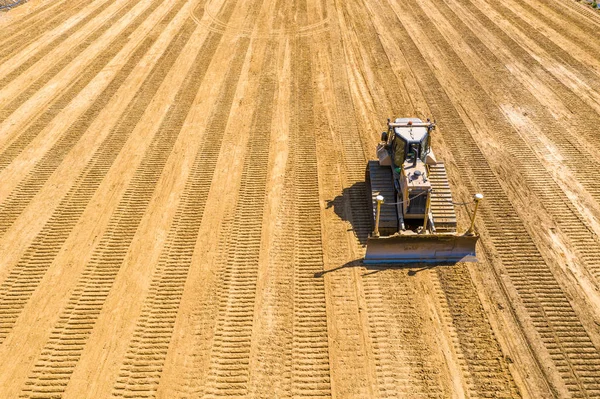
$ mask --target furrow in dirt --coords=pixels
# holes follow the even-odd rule
[[[495,337],[478,296],[477,290],[472,281],[468,270],[465,264],[458,264],[450,267],[438,267],[436,273],[439,280],[439,293],[445,298],[440,298],[440,302],[445,303],[448,313],[446,318],[447,327],[456,339],[455,345],[459,346],[468,361],[461,364],[467,370],[463,373],[473,394],[483,397],[510,398],[521,397],[508,368],[508,364]]]
[[[131,34],[161,3],[153,2],[136,18],[102,51],[92,61],[82,72],[76,80],[37,117],[3,149],[0,155],[0,169],[4,168],[13,161],[62,110],[76,97],[117,53],[127,42]],[[70,53],[55,64],[0,112],[0,121],[8,118],[13,111],[19,107],[70,62],[104,33],[118,20],[129,12],[140,0],[133,0],[115,14],[104,24],[76,47],[72,49]]]
[[[595,133],[594,126],[600,123],[598,96],[600,85],[596,75],[586,66],[538,31],[532,28],[519,16],[500,3],[461,2],[447,2],[449,6],[492,52],[510,68],[510,72],[535,95],[537,99],[549,109],[567,131],[572,132],[572,139],[582,147],[593,146],[600,150],[600,139]],[[476,25],[471,24],[476,20]]]
[[[336,24],[331,24],[337,29],[326,32],[315,40],[313,59],[314,73],[318,85],[322,87],[321,93],[315,92],[314,106],[319,174],[320,196],[327,201],[322,213],[322,226],[324,265],[324,272],[316,276],[324,279],[330,342],[337,343],[329,347],[331,362],[331,382],[336,395],[359,398],[372,396],[375,384],[374,361],[368,339],[366,314],[358,309],[366,309],[364,296],[360,284],[360,272],[356,265],[356,258],[361,255],[362,249],[350,229],[350,214],[353,207],[348,198],[363,195],[360,199],[365,200],[364,187],[355,184],[364,178],[364,159],[354,112],[351,101],[344,63],[332,61],[344,59],[343,46]],[[351,154],[359,157],[362,173],[348,177],[345,173],[343,154],[347,147],[359,152]]]
[[[21,397],[32,397],[60,395],[64,390],[75,367],[122,263],[154,191],[155,187],[173,147],[189,108],[185,107],[186,101],[178,105],[170,108],[127,189],[111,217],[106,231],[96,247],[77,284],[51,335],[33,369],[22,393]],[[188,19],[175,41],[182,49],[196,27],[195,21]]]
[[[66,7],[60,12],[42,20],[34,20],[29,24],[22,27],[20,32],[11,37],[11,39],[0,44],[0,61],[6,62],[23,50],[31,44],[39,40],[46,33],[64,24],[74,17],[79,17],[78,13],[91,3],[80,0],[79,2],[70,3],[70,7]],[[103,8],[104,3],[98,3],[96,9],[92,8],[90,13],[82,18],[80,17],[76,24],[52,41],[49,45],[53,47],[65,39],[79,27],[86,23],[96,15],[101,12]],[[0,82],[0,88],[5,86],[10,80],[5,76]],[[21,33],[26,30],[27,36]],[[30,63],[31,66],[35,61]]]
[[[188,183],[197,191],[198,202],[193,205],[201,208],[207,201],[220,151],[237,88],[250,43],[248,38],[239,38],[233,48],[233,59],[228,65],[228,69],[209,119],[204,135],[205,139],[195,161],[195,165]],[[178,388],[176,393],[170,393],[171,396],[186,397],[192,395],[201,396],[206,388],[205,380],[197,381],[199,371],[195,362],[186,362],[184,367],[178,371],[182,384]],[[211,323],[217,322],[213,317],[220,304],[217,299],[220,292],[216,286],[202,287],[211,294],[206,296],[210,299],[210,303],[204,304],[199,311],[211,314],[211,319],[206,321],[207,315],[194,313],[190,317],[195,320],[200,320],[198,328],[214,328]],[[125,364],[115,389],[116,395],[124,395],[129,391],[133,390],[133,385],[128,385],[130,374],[134,364]],[[221,14],[221,20],[228,21],[238,2],[230,1],[224,4]],[[222,224],[228,233],[221,236],[221,241],[226,242],[229,235],[233,228],[233,216],[224,218]],[[205,352],[200,351],[205,345],[208,352],[210,344],[194,342],[194,347],[190,349],[194,356],[203,357]],[[225,245],[221,245],[218,250],[220,254],[217,261],[221,265],[226,264],[229,252]],[[198,214],[181,215],[193,220],[194,228],[200,228],[201,219]],[[135,345],[131,345],[129,353],[135,358],[138,350]],[[209,36],[220,39],[223,33],[211,32]],[[178,261],[182,268],[190,267],[184,259]],[[185,197],[181,206],[185,208]],[[194,240],[194,247],[196,247],[197,236]],[[193,235],[193,229],[187,232]],[[179,220],[177,215],[174,223]]]
[[[128,397],[135,393],[139,397],[154,397],[158,385],[189,268],[192,258],[216,162],[216,157],[222,138],[222,134],[206,134],[206,139],[196,157],[179,206],[171,226],[168,237],[150,285],[150,291],[146,299],[124,362],[114,389],[114,397]],[[212,57],[207,57],[205,51],[199,53],[176,103],[184,111],[176,112],[178,118],[168,123],[174,126],[180,126],[189,111],[197,91]],[[214,35],[215,39],[209,41],[217,40],[220,35]]]
[[[183,5],[179,1],[140,44],[109,84],[92,103],[59,138],[55,144],[47,151],[15,189],[0,206],[0,237],[5,233],[24,210],[87,130],[91,126],[125,80],[137,66],[142,57],[158,37],[158,33],[168,24]],[[99,58],[86,70],[84,75],[57,101],[57,108],[51,108],[23,133],[19,139],[32,139],[39,134],[64,106],[110,62],[123,48],[129,41],[129,37],[159,4],[157,2],[154,7],[150,8],[128,27],[121,37],[115,39],[107,51],[104,57]],[[0,169],[7,164],[8,158],[6,152],[0,156]],[[17,156],[17,146],[13,143],[14,152],[10,158]],[[19,147],[24,147],[26,143],[20,143]]]
[[[188,22],[187,31],[181,31],[171,42],[168,48],[161,56],[146,79],[135,100],[130,103],[100,147],[86,166],[42,230],[36,237],[0,287],[1,308],[0,317],[0,340],[4,341],[22,310],[58,253],[81,215],[128,138],[133,128],[142,116],[164,78],[176,59],[175,54],[179,53],[189,38],[190,24]],[[148,49],[140,46],[137,51],[144,53]],[[173,18],[174,13],[166,18]],[[132,57],[137,57],[135,52]]]
[[[475,184],[463,179],[463,183],[473,191],[481,191],[487,199],[485,204],[481,207],[483,224],[489,233],[507,274],[525,307],[527,314],[539,334],[539,338],[551,356],[567,389],[574,395],[584,395],[588,392],[595,392],[597,386],[590,377],[600,372],[600,358],[589,336],[531,238],[525,233],[525,229],[488,163],[437,79],[429,67],[426,60],[403,27],[399,26],[394,30],[405,49],[404,55],[410,64],[422,66],[413,70],[431,110],[436,116],[445,141],[455,155],[456,166],[463,177],[472,176]],[[584,352],[587,364],[576,361]],[[478,165],[474,169],[469,165]]]
[[[566,11],[564,4],[560,4],[556,1],[549,1],[528,0],[518,3],[519,7],[523,7],[531,16],[544,24],[544,26],[558,33],[569,40],[575,46],[582,48],[591,55],[596,57],[600,56],[600,44],[593,40],[588,40],[590,36],[596,34],[600,25],[591,23],[589,19],[581,17],[578,13]],[[565,4],[570,2],[564,1]]]
[[[600,13],[596,10],[591,10],[587,4],[582,4],[576,0],[574,1],[570,1],[554,0],[560,4],[563,9],[558,8],[560,13],[569,13],[564,9],[566,8],[585,17],[584,20],[591,23],[596,26],[600,27]]]
[[[14,20],[2,27],[2,30],[5,35],[3,37],[0,41],[0,47],[4,47],[13,42],[12,41],[21,36],[23,31],[39,24],[43,21],[47,22],[53,18],[61,15],[63,11],[66,11],[64,5],[68,0],[61,0],[56,2],[48,2],[38,6],[27,14],[22,16],[18,20]]]
[[[395,271],[378,271],[352,268],[353,272],[341,273],[344,269],[330,273],[326,277],[337,282],[336,286],[342,286],[341,280],[357,280],[362,287],[352,287],[359,293],[364,290],[369,336],[375,370],[377,397],[444,397],[443,365],[437,358],[429,343],[423,339],[426,335],[425,317],[409,297],[416,296],[415,281]],[[339,158],[344,184],[343,197],[336,206],[341,209],[335,212],[351,222],[356,237],[353,241],[355,247],[353,252],[359,255],[364,253],[361,247],[371,230],[371,216],[366,205],[366,188],[364,183],[365,153],[362,142],[370,143],[368,135],[375,132],[365,132],[361,138],[354,116],[357,112],[354,108],[347,86],[347,76],[338,70],[333,78],[335,83],[336,125],[338,140],[334,146],[341,149]],[[358,38],[358,47],[353,49],[357,54],[372,53],[367,56],[373,60],[379,59],[376,75],[378,79],[371,83],[383,92],[376,96],[380,111],[390,116],[394,113],[410,113],[406,92],[389,90],[390,83],[396,80],[391,65],[383,60],[387,58],[373,27],[366,19],[355,16],[361,13],[356,5],[347,9],[347,23],[362,34]],[[396,292],[395,288],[399,283],[402,287]],[[400,299],[395,295],[408,295]],[[371,153],[375,150],[369,148],[366,153]],[[341,202],[346,201],[345,208]]]
[[[39,75],[35,77],[33,82],[27,82],[21,91],[10,99],[8,104],[4,105],[0,112],[0,122],[4,121],[11,116],[11,114],[32,97],[54,77],[63,69],[77,58],[89,47],[97,44],[98,39],[116,25],[117,21],[124,20],[132,9],[143,0],[135,0],[127,2],[125,6],[114,10],[115,12],[105,19],[103,23],[91,32],[80,42],[74,46],[65,54],[53,63],[51,67],[44,71]],[[25,71],[18,67],[10,76],[12,77],[10,81],[14,81],[17,76],[21,75]],[[49,52],[55,48],[47,46],[43,51]],[[144,6],[156,5],[154,1]],[[94,12],[104,11],[101,7]],[[102,56],[102,51],[98,55]]]
[[[87,30],[91,30],[91,26],[87,26],[89,22],[97,18],[96,23],[104,18],[102,14],[107,12],[106,4],[111,4],[107,1],[104,3],[97,4],[91,3],[96,6],[85,10],[79,18],[72,18],[74,21],[63,21],[62,25],[55,30],[59,31],[46,40],[41,39],[32,43],[29,47],[18,48],[4,60],[5,73],[0,81],[0,88],[6,87],[24,73],[50,53],[54,51],[61,46],[67,47],[66,51],[69,45],[74,46],[77,42],[72,38],[76,32],[80,32]],[[66,40],[67,44],[63,44]]]
[[[234,211],[232,229],[227,239],[227,260],[221,273],[221,280],[218,290],[220,298],[210,365],[205,391],[208,396],[220,396],[247,395],[248,387],[250,351],[253,327],[256,290],[260,251],[262,239],[262,229],[268,171],[265,167],[269,162],[270,139],[274,94],[277,87],[275,69],[273,44],[269,44],[261,70],[260,90],[252,123],[236,206]]]
[[[503,117],[499,109],[504,104],[517,102],[498,94],[498,91],[518,96],[530,114],[543,112],[541,107],[520,84],[510,79],[510,75],[501,62],[443,3],[438,9],[445,18],[452,22],[458,33],[473,50],[468,61],[465,57],[461,57],[465,64],[456,57],[466,52],[457,50],[455,54],[447,56],[453,59],[456,66],[454,76],[458,77],[462,86],[468,85],[473,97],[472,104],[476,104],[480,107],[484,120],[491,125],[489,130],[494,140],[498,141],[498,146],[508,152],[512,163],[512,167],[519,171],[519,175],[523,182],[523,191],[534,191],[545,210],[550,214],[554,221],[570,240],[572,247],[586,266],[597,278],[600,271],[600,241],[574,205],[548,172],[540,160],[536,159],[536,154],[529,148],[527,143]],[[550,120],[550,116],[546,115],[539,118],[539,124]],[[457,37],[448,36],[446,43],[456,43]],[[559,127],[545,126],[544,131],[554,130],[558,132]],[[488,66],[486,74],[480,73],[483,62]],[[482,57],[478,64],[471,64],[471,60],[477,60],[476,54]],[[443,42],[439,42],[438,49],[448,48]],[[545,144],[540,144],[539,148],[546,149]],[[490,140],[490,137],[482,137],[481,140]],[[488,158],[492,158],[495,154],[489,153]],[[436,32],[429,31],[429,37]],[[471,73],[458,73],[467,70]],[[579,154],[579,159],[585,155]],[[438,37],[444,37],[443,33]]]
[[[262,296],[260,304],[257,308],[255,317],[259,320],[254,329],[260,329],[260,334],[254,334],[252,344],[255,349],[251,353],[248,392],[249,397],[266,397],[292,398],[291,387],[293,328],[293,297],[294,289],[292,264],[294,260],[294,197],[294,173],[292,160],[294,152],[294,148],[289,148],[287,154],[288,159],[285,166],[283,187],[279,192],[281,196],[277,213],[273,221],[277,228],[273,233],[267,264],[268,270],[262,278],[264,285],[262,292],[257,290],[257,294]]]
[[[314,397],[329,397],[331,393],[326,312],[324,307],[325,299],[324,285],[321,278],[315,278],[316,274],[323,271],[323,258],[316,149],[314,121],[313,96],[313,74],[311,62],[311,46],[308,38],[296,38],[293,50],[293,80],[294,84],[292,96],[291,144],[294,148],[295,181],[294,190],[294,237],[294,306],[292,368],[292,396],[304,395]]]

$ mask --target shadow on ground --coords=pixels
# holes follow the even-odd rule
[[[320,278],[328,274],[347,268],[358,267],[365,271],[361,275],[361,277],[367,277],[383,271],[392,269],[395,270],[406,270],[408,276],[414,276],[423,271],[439,268],[443,268],[455,265],[460,262],[430,263],[418,263],[396,264],[386,264],[376,265],[363,263],[363,259],[357,259],[343,265],[324,271],[313,274],[315,278]]]
[[[341,219],[348,222],[352,225],[352,229],[362,246],[366,245],[367,239],[372,229],[372,217],[370,211],[370,205],[367,199],[367,188],[365,182],[358,182],[347,188],[343,189],[342,194],[327,202],[327,209],[332,207],[336,215]]]

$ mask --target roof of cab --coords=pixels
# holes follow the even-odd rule
[[[419,118],[396,118],[395,123],[407,124],[406,126],[396,127],[394,129],[395,134],[399,136],[409,143],[421,142],[425,138],[427,134],[427,127],[413,127],[409,125],[408,126],[408,122],[417,123],[423,123]]]

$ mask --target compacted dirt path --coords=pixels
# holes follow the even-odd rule
[[[600,14],[571,0],[442,0],[129,0],[57,1],[33,0],[0,15],[0,364],[0,398],[110,397],[173,398],[259,397],[263,398],[600,397],[600,102]],[[361,262],[371,227],[363,174],[387,118],[402,116],[436,119],[433,148],[446,165],[455,200],[467,202],[476,191],[486,196],[476,223],[481,236],[476,264],[364,267]],[[458,208],[460,230],[467,227],[472,209]]]

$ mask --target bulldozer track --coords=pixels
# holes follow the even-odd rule
[[[401,274],[391,270],[370,272],[364,271],[357,276],[360,283],[357,294],[363,293],[367,309],[367,321],[372,359],[376,380],[375,391],[378,397],[443,397],[444,393],[439,378],[440,371],[431,350],[423,339],[423,320],[410,297],[416,293],[412,280],[406,281]],[[354,115],[355,111],[344,78],[344,73],[340,71],[334,75],[339,132],[341,139],[339,144],[343,149],[340,160],[343,164],[343,183],[348,186],[349,217],[352,221],[354,232],[359,242],[364,242],[371,231],[372,226],[370,210],[364,207],[367,188],[356,183],[362,182],[366,158],[358,128],[350,115]],[[356,27],[364,38],[373,32],[372,28]],[[384,76],[380,79],[390,78],[391,71],[387,69],[379,72]],[[350,278],[349,273],[339,275],[338,280]],[[365,251],[357,244],[356,252],[362,255]],[[327,277],[334,279],[338,272],[336,272]],[[387,92],[381,95],[394,99]],[[365,22],[351,20],[352,24]],[[369,46],[366,41],[365,48],[372,48],[376,46]],[[336,280],[337,286],[342,284]],[[362,372],[369,373],[369,369]]]
[[[144,11],[124,32],[113,41],[114,49],[110,47],[90,64],[77,81],[72,85],[44,112],[38,118],[34,118],[33,122],[20,134],[5,147],[0,155],[0,168],[4,168],[20,154],[54,117],[75,98],[78,93],[94,78],[118,51],[119,45],[123,46],[127,43],[126,39],[145,18],[159,5],[155,2],[152,6]],[[3,120],[24,103],[32,94],[38,90],[73,59],[96,38],[109,29],[112,24],[108,23],[96,31],[85,41],[73,49],[69,56],[65,57],[52,68],[44,74],[25,91],[2,110],[4,116],[0,118]],[[115,21],[127,13],[128,8],[123,8],[111,21]],[[130,3],[131,8],[135,5]]]
[[[597,26],[600,26],[600,17],[597,12],[590,10],[587,5],[580,4],[573,2],[567,2],[557,1],[557,3],[560,3],[562,7],[568,8],[586,17],[586,20],[592,23]]]
[[[530,237],[523,234],[525,230],[485,158],[468,132],[444,91],[436,90],[441,85],[429,69],[413,70],[417,79],[422,81],[423,92],[432,110],[438,117],[439,124],[443,130],[445,140],[456,153],[464,155],[455,159],[458,169],[466,172],[469,168],[464,160],[475,163],[479,166],[473,172],[474,178],[488,200],[482,210],[493,243],[520,298],[543,343],[550,354],[571,394],[585,395],[597,389],[593,374],[600,372],[600,359],[593,344],[561,288]],[[406,57],[421,64],[426,63],[414,45],[407,47]],[[576,360],[582,353],[586,353],[584,362]]]
[[[325,268],[323,276],[326,292],[337,292],[337,295],[326,295],[329,312],[334,315],[328,319],[330,339],[339,344],[330,347],[331,367],[334,370],[347,364],[356,364],[354,368],[341,375],[332,375],[332,389],[338,395],[353,397],[368,397],[378,391],[374,379],[375,360],[367,329],[368,321],[366,314],[355,309],[365,309],[366,302],[361,281],[361,275],[355,257],[364,251],[358,241],[365,240],[371,229],[371,219],[368,208],[364,208],[368,188],[363,181],[366,163],[361,143],[361,139],[349,90],[344,62],[332,62],[344,59],[344,50],[342,46],[339,25],[333,24],[332,29],[320,39],[315,52],[313,64],[321,67],[314,72],[329,84],[331,99],[315,98],[315,123],[322,128],[317,130],[319,177],[319,184],[322,195],[329,195],[328,209],[333,207],[334,213],[345,215],[344,219],[352,221],[352,232],[348,234],[348,224],[339,221],[333,225],[326,217],[323,223]],[[328,117],[327,104],[334,104]],[[326,125],[335,127],[332,132],[327,132]],[[353,267],[344,267],[339,265],[348,265]]]
[[[206,140],[196,157],[179,206],[171,226],[168,237],[150,285],[150,289],[140,316],[122,368],[114,390],[114,397],[128,397],[134,393],[138,397],[154,397],[157,388],[184,287],[197,238],[216,161],[216,157],[222,136],[218,129],[207,129]],[[181,126],[191,107],[197,91],[205,75],[210,58],[203,57],[207,51],[215,51],[219,37],[208,38],[209,45],[199,53],[179,94],[177,103],[180,108],[172,113],[173,119],[166,122],[172,126]],[[233,72],[238,72],[234,67]]]
[[[269,163],[270,137],[274,95],[277,87],[274,64],[275,58],[273,44],[268,44],[264,62],[262,66],[260,80],[262,88],[253,118],[244,166],[242,172],[238,201],[234,211],[233,227],[227,239],[227,261],[222,272],[222,282],[218,288],[219,306],[215,329],[210,369],[207,379],[205,391],[208,396],[245,396],[248,392],[250,349],[253,336],[254,303],[255,299],[262,234],[262,217],[264,212],[267,181],[267,169],[263,166]]]
[[[442,309],[449,314],[442,315],[454,341],[454,346],[460,348],[465,357],[468,361],[461,361],[470,391],[482,397],[492,397],[515,398],[520,396],[507,364],[505,357],[500,348],[482,307],[475,287],[472,282],[466,265],[460,264],[452,268],[438,268],[436,272],[439,281],[434,281],[434,285],[438,288],[437,293],[439,302],[447,304]]]
[[[0,236],[6,232],[49,178],[97,117],[138,63],[153,42],[153,38],[147,37],[138,47],[135,53],[130,56],[126,63],[118,72],[110,83],[100,94],[93,103],[41,158],[34,167],[0,206]],[[43,115],[25,132],[19,137],[18,142],[14,142],[9,149],[0,156],[0,167],[8,165],[13,158],[26,146],[25,142],[29,142],[47,126],[49,122],[87,83],[126,45],[127,41],[121,40],[115,40],[105,57],[98,58],[87,71],[63,97],[68,99],[63,102],[59,99],[56,106]],[[144,16],[148,16],[153,9],[147,9],[147,15],[143,15],[124,32],[126,37],[137,28],[142,21]],[[163,21],[165,23],[171,20],[179,8],[175,6]]]
[[[223,136],[234,99],[235,91],[249,46],[249,39],[239,39],[235,46],[234,57],[229,68],[205,132],[206,139],[198,153],[186,189],[191,194],[185,194],[181,206],[187,212],[176,215],[171,232],[184,226],[190,226],[182,231],[181,245],[171,244],[169,255],[176,263],[180,275],[186,275],[186,260],[191,256],[189,247],[182,243],[195,247],[197,238],[194,234],[201,222],[202,209],[208,197],[221,148]],[[126,397],[141,390],[141,396],[154,397],[154,390],[162,369],[161,362],[167,354],[167,348],[163,346],[157,355],[148,353],[140,344],[135,341],[130,346],[127,356],[128,360],[121,370],[115,389],[116,395]],[[177,397],[188,397],[192,395],[200,395],[204,390],[204,386],[198,386],[198,368],[196,362],[185,364],[184,369],[177,372],[185,377],[183,386],[178,387]],[[220,287],[209,287],[203,288],[211,293],[207,295],[212,300],[191,316],[197,328],[204,328],[208,323],[214,328],[215,319],[210,319],[217,309]],[[136,329],[141,337],[151,340],[155,325],[147,323],[142,315]],[[153,311],[161,315],[166,305],[158,302],[151,295],[145,310],[150,316]],[[176,309],[178,295],[184,295],[183,288],[184,281],[177,280],[179,285],[173,285],[170,305]],[[232,231],[233,217],[228,217],[223,222],[225,232],[220,237],[227,237]],[[218,263],[223,264],[227,262],[228,249],[223,244],[219,249]],[[237,2],[229,1],[222,11],[223,18],[229,18]],[[147,368],[142,365],[152,363],[157,363],[157,370],[146,373]],[[169,318],[175,315],[167,315],[164,326],[167,332],[174,321]],[[213,32],[209,35],[216,43],[223,38],[221,34]],[[209,344],[194,342],[197,349]],[[212,50],[213,55],[216,50],[216,45]],[[190,213],[197,209],[199,213]],[[165,272],[165,279],[170,275]],[[143,369],[138,372],[137,367]],[[205,375],[201,381],[205,381]]]
[[[87,204],[98,187],[131,133],[132,122],[141,117],[168,70],[167,66],[173,63],[176,59],[166,56],[182,49],[187,37],[180,34],[161,57],[146,80],[146,84],[136,98],[124,112],[119,122],[115,125],[99,150],[94,155],[48,221],[18,262],[12,269],[0,288],[0,295],[2,295],[2,312],[0,316],[0,338],[3,340],[11,329],[21,311],[37,286],[85,209]],[[139,51],[143,53],[147,49],[141,46]]]
[[[98,40],[103,34],[112,34],[111,28],[115,30],[114,25],[119,20],[124,21],[124,17],[129,17],[128,12],[138,4],[143,4],[146,6],[157,4],[149,1],[147,5],[142,2],[145,0],[135,0],[132,2],[128,2],[124,7],[117,10],[105,23],[101,23],[99,27],[95,29],[80,42],[70,49],[67,53],[62,56],[58,62],[53,62],[51,67],[44,71],[24,90],[11,97],[10,102],[4,104],[0,112],[0,122],[3,122],[45,85],[76,58],[81,56],[81,53],[91,46],[97,46]],[[14,74],[20,74],[25,71],[17,69]],[[48,47],[46,51],[50,52],[52,48]],[[55,93],[60,92],[55,89]],[[59,103],[56,107],[60,107]]]
[[[0,397],[357,397],[600,397],[600,187],[596,170],[600,165],[600,44],[594,39],[600,24],[598,13],[570,0],[443,0],[272,0],[117,0],[67,1],[31,0],[0,18],[0,320]],[[438,205],[453,197],[461,203],[478,191],[485,195],[476,223],[480,231],[479,265],[375,267],[360,264],[373,220],[366,203],[365,164],[372,159],[384,119],[403,116],[437,119],[432,147],[448,172],[432,171],[432,179],[445,186]],[[450,227],[463,231],[471,209],[457,207]],[[439,213],[452,215],[447,204]]]
[[[579,47],[583,48],[591,54],[597,56],[600,52],[600,46],[593,41],[588,41],[584,40],[589,34],[593,34],[596,30],[598,26],[598,16],[593,21],[595,26],[591,26],[583,21],[589,22],[589,20],[573,13],[565,13],[565,6],[570,2],[564,2],[562,6],[556,1],[546,3],[535,4],[535,8],[531,6],[531,2],[524,2],[523,7],[529,12],[534,12],[538,19],[542,21],[546,26],[559,33],[564,37],[568,38]],[[567,30],[559,18],[570,26],[578,27],[576,29]]]
[[[536,77],[551,89],[563,101],[564,106],[560,108],[556,108],[556,104],[542,96],[537,97],[548,107],[556,109],[556,113],[565,112],[563,108],[577,116],[565,123],[567,129],[571,128],[574,132],[573,139],[583,141],[583,147],[588,142],[600,149],[600,143],[594,134],[591,125],[599,120],[595,110],[599,106],[594,99],[595,93],[600,87],[597,81],[597,76],[580,61],[541,34],[506,7],[491,3],[480,9],[481,5],[469,2],[462,2],[455,12],[467,24],[473,21],[481,24],[494,35],[478,37],[490,48],[499,45],[505,46],[511,54],[496,53],[497,58],[506,57],[516,64],[520,63],[530,71],[534,71]],[[563,60],[568,63],[569,71],[585,82],[585,86],[581,85],[574,86],[573,79],[558,71],[544,65]],[[533,72],[529,72],[529,76],[521,76],[525,73],[516,74],[525,85]],[[530,48],[532,43],[541,50],[541,54],[536,53]],[[490,8],[496,13],[496,17],[488,16]],[[506,18],[497,22],[499,17]],[[505,30],[500,29],[500,22]],[[531,91],[536,89],[531,87]]]
[[[17,29],[6,31],[8,38],[0,42],[0,60],[5,60],[15,55],[18,51],[23,49],[32,43],[46,32],[61,25],[71,17],[75,15],[89,4],[82,1],[73,3],[71,9],[66,9],[47,21],[41,20],[35,20],[24,26],[21,26]],[[28,35],[21,34],[26,28]],[[84,20],[88,18],[87,16]]]
[[[162,123],[162,127],[152,141],[140,165],[111,218],[106,231],[100,240],[72,293],[70,298],[32,371],[21,396],[26,397],[45,395],[49,396],[60,394],[64,389],[88,338],[127,252],[129,246],[154,191],[155,186],[178,136],[182,120],[187,115],[186,102],[181,102],[178,106],[170,108]],[[174,42],[177,47],[182,50],[194,31],[196,25],[188,18]]]
[[[48,22],[49,12],[56,8],[60,9],[62,5],[67,1],[62,0],[56,2],[43,4],[37,7],[32,11],[18,20],[8,25],[6,23],[2,28],[5,35],[0,41],[0,47],[5,47],[6,43],[11,43],[22,34],[23,29],[35,26],[42,20]],[[50,20],[61,16],[63,12],[67,10],[59,10],[56,15],[51,15]]]
[[[291,141],[294,148],[294,214],[293,305],[294,318],[293,323],[291,390],[291,396],[307,395],[315,398],[328,397],[331,395],[326,311],[321,305],[325,300],[325,293],[323,281],[315,278],[315,273],[323,272],[323,254],[320,228],[321,224],[320,207],[318,199],[318,177],[313,106],[313,73],[311,65],[311,45],[308,38],[297,38],[293,44],[292,57],[295,61],[292,66],[292,112],[291,125],[296,127],[291,131]]]
[[[59,45],[66,40],[73,34],[97,17],[106,9],[102,6],[106,4],[102,4],[91,10],[88,14],[74,23],[66,30],[67,26],[60,26],[62,33],[49,42],[44,46],[36,41],[37,47],[41,49],[31,56],[24,59],[22,63],[14,63],[9,73],[6,73],[0,81],[0,87],[5,87],[16,78],[51,52]],[[24,51],[26,46],[31,43],[26,43],[22,46],[16,46],[20,43],[16,42],[8,51],[7,58],[13,57]]]
[[[406,339],[415,346],[402,355],[405,346],[400,343],[395,345],[389,342],[389,337],[394,336],[389,330],[391,325],[403,331],[424,330],[427,323],[420,319],[419,314],[424,309],[415,307],[409,298],[391,299],[389,291],[402,275],[379,272],[372,276],[367,273],[368,277],[363,278],[369,309],[370,327],[377,364],[378,380],[381,385],[379,389],[382,396],[395,397],[402,394],[410,396],[418,392],[425,396],[437,395],[441,397],[445,396],[440,379],[439,370],[435,367],[427,368],[423,373],[427,376],[400,371],[403,363],[396,363],[404,356],[412,360],[412,364],[435,363],[434,353],[427,349],[429,345],[418,332]],[[452,342],[459,356],[463,356],[463,370],[469,370],[472,380],[482,381],[481,385],[474,385],[471,391],[473,395],[485,395],[489,390],[485,386],[500,387],[503,381],[511,381],[512,377],[506,367],[486,368],[485,362],[481,360],[476,352],[465,350],[473,347],[486,348],[491,353],[497,353],[498,347],[492,332],[489,328],[480,335],[461,334]],[[468,319],[453,319],[456,330],[467,331],[470,327]],[[446,288],[460,292],[472,287],[454,282]],[[396,107],[404,107],[408,113],[412,112],[407,100],[400,102],[395,99]],[[451,312],[446,301],[439,299],[439,305],[447,312]],[[411,393],[398,391],[401,386],[412,386]],[[411,283],[407,282],[406,290],[410,292]],[[383,10],[380,15],[392,15]],[[386,98],[395,98],[389,93]],[[362,30],[363,35],[370,30]],[[396,97],[402,97],[395,91]],[[399,308],[398,303],[405,304]],[[481,322],[488,323],[484,318]],[[437,379],[437,384],[431,381]],[[397,309],[391,313],[390,309]],[[401,291],[396,295],[402,295]]]
[[[506,122],[502,123],[502,115],[488,115],[488,119],[497,121],[491,130],[496,134],[497,139],[510,154],[513,164],[527,181],[527,187],[536,193],[541,203],[567,237],[571,238],[571,246],[595,277],[597,278],[600,271],[600,251],[598,238],[586,221],[559,186],[546,171],[542,163],[536,160],[536,156],[533,151],[528,149],[527,143],[517,134],[511,133],[512,127]],[[485,54],[487,49],[464,29],[460,31],[464,38],[469,39],[471,44],[479,54]],[[482,93],[476,93],[479,102],[487,112],[498,108],[493,102],[488,100],[482,89]],[[514,94],[524,89],[511,84],[508,90]],[[485,56],[488,65],[493,65],[494,56],[490,53]],[[474,93],[478,90],[476,81],[468,81]],[[443,14],[448,15],[446,7],[441,5],[440,10]],[[572,156],[572,159],[580,159],[586,155],[580,154]],[[545,131],[550,131],[553,127],[547,127]],[[500,65],[493,69],[500,71]],[[560,143],[560,148],[565,148],[564,144]],[[532,109],[538,105],[533,105],[528,109]],[[557,126],[553,131],[559,131]],[[520,98],[526,98],[525,94]]]

